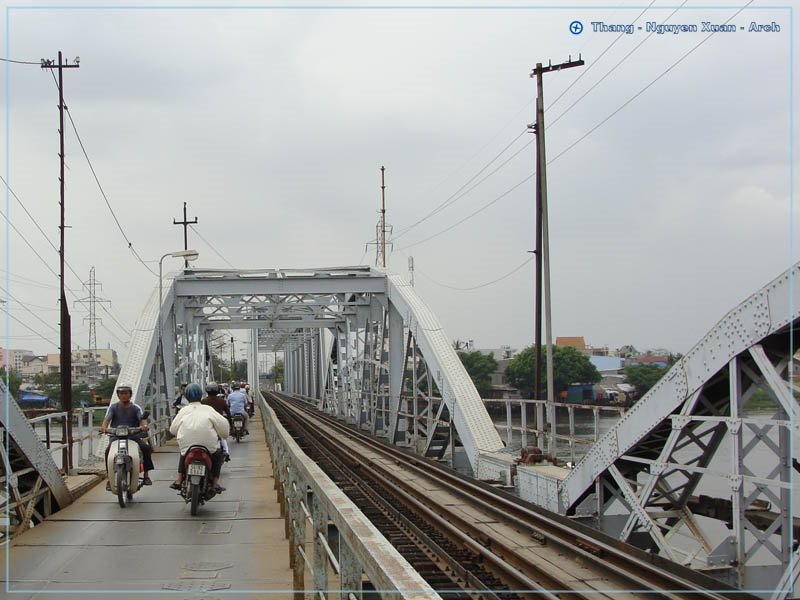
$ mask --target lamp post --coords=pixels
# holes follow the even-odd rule
[[[159,260],[159,293],[158,316],[158,350],[161,366],[165,371],[163,352],[162,329],[162,319],[163,289],[162,269],[163,261],[166,257],[183,258],[187,263],[196,260],[200,254],[195,250],[183,250],[164,254]],[[160,394],[160,385],[157,381],[158,388]]]

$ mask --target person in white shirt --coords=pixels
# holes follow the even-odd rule
[[[220,443],[220,439],[228,438],[229,432],[229,425],[227,420],[211,407],[201,403],[203,392],[199,384],[193,383],[187,386],[185,394],[189,404],[182,408],[173,420],[169,432],[176,437],[181,455],[178,468],[178,479],[169,486],[174,489],[180,489],[184,478],[185,471],[184,460],[186,452],[193,446],[202,446],[208,449],[211,454],[212,462],[212,483],[217,494],[225,489],[219,485],[219,480],[223,459]]]

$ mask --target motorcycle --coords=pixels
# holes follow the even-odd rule
[[[212,459],[208,449],[203,446],[191,446],[184,457],[185,476],[181,485],[180,493],[186,503],[191,503],[191,515],[196,517],[199,506],[213,498],[216,494],[212,481]]]
[[[239,414],[234,414],[232,417],[233,430],[233,434],[237,442],[240,442],[242,437],[244,436],[244,419],[243,415]]]
[[[108,481],[110,485],[111,492],[117,496],[120,507],[125,508],[141,485],[139,473],[143,471],[143,466],[140,446],[131,437],[145,430],[141,427],[134,427],[120,426],[115,428],[109,428],[103,433],[116,438],[111,441],[106,463]],[[149,412],[143,413],[143,419],[148,418]]]

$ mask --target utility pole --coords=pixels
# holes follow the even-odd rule
[[[235,376],[235,337],[231,336],[231,367],[230,374],[232,383],[235,381],[234,374]]]
[[[385,204],[385,167],[381,165],[381,215],[377,230],[377,237],[376,266],[386,267],[386,226],[385,215],[386,211]]]
[[[68,447],[68,465],[62,465],[66,473],[73,468],[72,439],[72,425],[71,330],[70,315],[65,292],[65,177],[64,119],[63,74],[63,68],[79,68],[79,59],[76,57],[72,65],[62,61],[62,52],[58,51],[58,64],[48,59],[41,59],[41,69],[58,69],[59,112],[60,158],[60,276],[60,358],[61,380],[61,408],[66,414],[66,436]]]
[[[188,250],[188,225],[199,223],[196,216],[193,221],[187,221],[187,211],[186,207],[187,203],[183,201],[183,221],[177,221],[174,217],[173,224],[183,226],[184,240],[184,251]],[[188,260],[185,260],[185,267],[183,268],[188,268]]]
[[[549,64],[545,67],[539,62],[529,76],[537,78],[536,122],[533,128],[536,136],[537,147],[536,188],[537,199],[536,218],[536,263],[537,267],[536,298],[536,360],[535,391],[538,396],[541,392],[541,285],[543,279],[546,332],[547,390],[547,409],[550,428],[548,446],[548,453],[555,457],[556,451],[556,413],[554,404],[553,360],[550,280],[550,263],[547,192],[543,84],[543,74],[574,67],[583,66],[584,62],[579,55],[578,61],[572,61],[570,56],[567,62],[556,65]]]
[[[94,265],[90,270],[88,283],[83,285],[90,295],[86,298],[75,301],[79,303],[88,303],[89,307],[89,313],[87,317],[84,317],[84,322],[89,321],[89,379],[90,383],[96,383],[99,379],[98,373],[97,354],[96,323],[103,321],[96,317],[96,303],[110,303],[108,299],[97,298],[96,293],[97,286],[103,287],[96,282]]]

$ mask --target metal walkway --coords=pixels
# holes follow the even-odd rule
[[[122,509],[102,483],[73,503],[4,547],[9,554],[9,588],[16,598],[63,598],[63,592],[90,591],[95,594],[100,590],[115,591],[113,598],[143,597],[137,592],[148,591],[148,598],[162,598],[156,591],[164,590],[164,598],[175,598],[175,591],[193,592],[232,590],[254,590],[253,594],[237,594],[237,598],[258,598],[257,590],[291,590],[292,573],[289,567],[288,543],[284,536],[284,521],[273,489],[270,459],[265,447],[263,427],[254,419],[252,434],[240,444],[232,443],[232,459],[223,470],[223,482],[227,490],[202,507],[197,517],[191,517],[188,505],[167,485],[174,479],[177,463],[177,447],[172,443],[154,452],[155,471],[150,473],[155,485],[140,489],[127,509]]]

